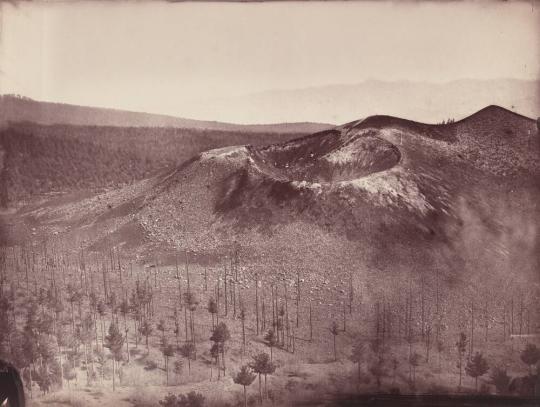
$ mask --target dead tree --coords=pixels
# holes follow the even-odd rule
[[[227,265],[225,262],[224,269],[224,291],[225,309],[225,316],[229,315],[228,314],[228,308],[227,289],[227,281],[228,277],[227,272]]]
[[[255,304],[256,324],[256,334],[258,337],[259,333],[259,307],[258,288],[259,281],[258,278],[258,274],[256,275],[255,284]]]
[[[178,303],[181,310],[182,304],[182,296],[181,279],[178,264],[178,257],[179,256],[175,255],[176,276],[176,278],[178,282]]]
[[[474,350],[474,322],[475,324],[474,317],[474,300],[471,299],[471,334],[469,352],[469,358],[471,357]]]
[[[297,287],[296,304],[296,326],[298,329],[299,325],[299,314],[300,294],[300,274],[298,270],[297,271],[297,282],[296,289]]]
[[[352,314],[352,310],[354,298],[354,294],[353,277],[352,270],[349,274],[349,314]]]
[[[309,302],[309,321],[310,335],[310,339],[308,340],[312,341],[313,337],[313,333],[312,316],[312,310],[311,299]]]

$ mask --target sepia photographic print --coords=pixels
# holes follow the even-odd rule
[[[0,1],[0,407],[111,407],[472,406],[540,406],[540,1],[89,1],[13,1]]]

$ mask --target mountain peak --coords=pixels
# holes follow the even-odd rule
[[[487,106],[473,114],[467,118],[462,120],[466,120],[473,117],[480,116],[483,118],[486,117],[500,118],[509,116],[514,117],[518,117],[527,119],[532,121],[532,119],[528,117],[523,115],[501,106],[492,104]]]

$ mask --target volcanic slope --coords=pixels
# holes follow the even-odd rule
[[[26,212],[36,221],[75,233],[92,229],[91,249],[105,244],[122,244],[144,256],[159,250],[181,251],[190,250],[218,263],[232,246],[240,247],[244,264],[252,271],[263,271],[267,275],[295,275],[296,271],[319,278],[335,288],[351,270],[365,281],[377,281],[381,284],[410,274],[440,272],[449,285],[464,282],[504,279],[531,281],[537,278],[539,240],[538,236],[540,156],[539,136],[535,121],[496,106],[490,106],[461,121],[442,125],[429,125],[387,116],[374,116],[295,140],[265,147],[237,146],[204,152],[173,171],[123,189],[85,200]]]

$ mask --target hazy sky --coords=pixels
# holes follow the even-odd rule
[[[507,3],[481,2],[407,2],[287,3],[249,4],[233,3],[79,2],[46,3],[22,2],[16,5],[1,2],[0,92],[22,94],[36,99],[155,112],[183,116],[182,109],[192,100],[221,98],[273,89],[290,89],[341,83],[357,83],[369,79],[394,80],[403,79],[434,82],[465,78],[511,78],[538,79],[540,74],[540,4],[528,2]]]

